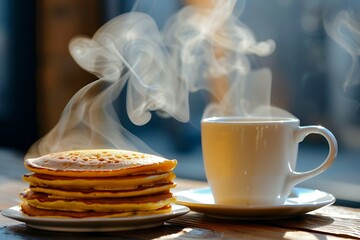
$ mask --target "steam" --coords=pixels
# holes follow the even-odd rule
[[[216,99],[223,100],[219,103],[210,104],[204,113],[203,117],[207,117],[215,115],[250,115],[253,109],[260,106],[270,106],[271,78],[271,74],[268,70],[252,73],[251,65],[247,55],[254,54],[261,56],[265,56],[273,52],[275,45],[274,41],[270,40],[262,42],[257,42],[254,35],[250,29],[240,21],[233,13],[237,1],[209,1],[209,5],[200,7],[188,6],[180,10],[167,24],[164,31],[164,40],[169,50],[170,55],[174,62],[179,62],[178,69],[179,78],[185,81],[187,88],[191,93],[201,89],[206,89],[214,94]],[[227,79],[224,84],[228,84],[229,92],[224,96],[219,96],[211,87],[211,81],[221,81],[218,79]],[[257,89],[265,95],[253,94],[256,89]],[[254,78],[255,83],[247,81]],[[249,110],[249,102],[253,108]]]
[[[258,42],[250,29],[232,13],[236,5],[236,0],[220,1],[210,1],[211,5],[203,7],[189,6],[184,7],[168,21],[161,33],[152,18],[143,13],[133,12],[118,16],[101,27],[92,38],[84,37],[76,37],[69,44],[70,53],[76,62],[84,69],[96,75],[99,79],[86,86],[74,95],[64,110],[59,122],[47,135],[32,146],[28,153],[28,158],[54,152],[75,149],[108,148],[135,150],[146,152],[152,152],[142,141],[122,127],[113,103],[122,91],[127,91],[126,108],[130,120],[137,125],[144,125],[151,119],[153,111],[163,117],[171,117],[183,122],[189,121],[189,106],[188,99],[189,93],[205,89],[216,95],[211,83],[220,79],[227,79],[228,91],[224,96],[215,96],[219,101],[213,103],[205,110],[204,117],[209,116],[235,115],[244,116],[253,115],[284,114],[270,107],[271,73],[268,69],[252,70],[248,55],[266,56],[274,51],[275,43],[271,40]]]
[[[358,58],[360,57],[360,24],[355,18],[354,14],[349,11],[343,10],[337,14],[335,18],[331,22],[331,20],[326,21],[324,25],[327,32],[330,37],[335,41],[345,50],[350,54],[352,61],[351,65],[343,85],[343,91],[346,93],[350,91],[354,87],[360,88],[360,73],[359,62]]]

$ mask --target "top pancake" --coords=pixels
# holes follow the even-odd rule
[[[24,163],[26,168],[30,171],[41,174],[70,177],[104,177],[123,176],[143,174],[150,174],[173,171],[178,161],[174,160],[170,160],[157,156],[136,152],[123,150],[109,149],[92,149],[90,150],[82,150],[68,151],[53,153],[36,158],[26,159]]]

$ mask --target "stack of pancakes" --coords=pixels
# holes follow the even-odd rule
[[[38,158],[25,159],[25,167],[33,173],[23,175],[23,180],[30,184],[29,188],[25,190],[20,194],[22,201],[21,208],[24,214],[32,216],[85,218],[83,217],[123,217],[167,213],[171,211],[171,204],[176,200],[170,191],[175,185],[174,181],[175,175],[172,171],[177,164],[177,160],[169,160],[153,155],[121,150],[89,150],[69,151],[49,154]]]

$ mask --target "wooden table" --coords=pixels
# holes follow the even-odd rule
[[[38,230],[29,228],[23,223],[0,216],[0,239],[19,239],[23,240],[30,239],[85,239],[89,240],[96,239],[205,239],[304,239],[309,240],[314,239],[318,240],[323,239],[360,239],[360,209],[342,207],[333,205],[297,217],[284,220],[260,221],[250,221],[222,220],[208,217],[200,213],[192,212],[177,218],[168,221],[162,226],[149,229],[129,231],[97,233],[99,232],[81,233],[55,232]],[[9,162],[2,167],[0,163],[0,209],[4,209],[19,203],[18,193],[28,185],[21,181],[21,174],[15,175],[14,171],[22,172],[22,163],[12,163]],[[178,186],[176,190],[181,190],[206,186],[206,183],[182,179],[177,179]],[[17,167],[12,167],[13,164],[17,164]]]

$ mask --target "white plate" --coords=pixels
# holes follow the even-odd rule
[[[206,215],[218,218],[251,220],[272,219],[277,219],[290,217],[306,213],[311,211],[335,203],[335,197],[328,193],[322,191],[295,187],[292,191],[285,204],[286,205],[275,206],[253,205],[228,206],[224,205],[215,204],[210,188],[205,188],[182,191],[175,194],[177,198],[177,203],[183,205],[188,206],[191,210],[206,214]]]
[[[118,218],[87,218],[83,219],[63,218],[54,218],[32,217],[27,216],[22,213],[19,206],[15,206],[2,211],[3,216],[23,222],[30,227],[38,229],[55,231],[78,232],[97,232],[116,231],[120,231],[149,228],[162,225],[167,220],[180,216],[189,212],[190,210],[188,207],[174,204],[172,206],[172,212],[167,214],[161,214],[146,216],[142,216]]]

